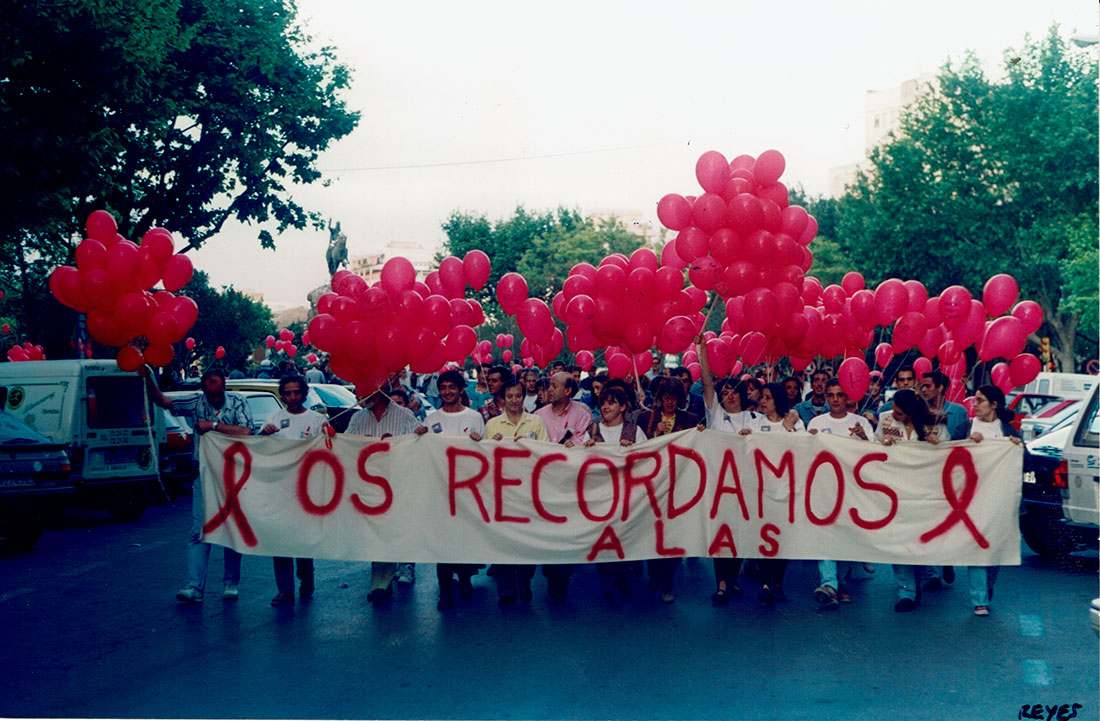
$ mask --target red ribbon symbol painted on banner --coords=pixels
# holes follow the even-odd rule
[[[980,548],[985,549],[989,548],[990,544],[977,528],[973,521],[966,512],[976,493],[978,477],[970,452],[966,448],[958,447],[951,451],[945,463],[942,475],[942,482],[944,495],[952,510],[944,520],[934,528],[920,536],[920,542],[925,543],[945,533],[960,522],[964,524],[974,538]],[[961,496],[957,495],[953,483],[953,472],[956,467],[961,467],[964,472],[964,485]]]
[[[256,546],[258,542],[240,505],[238,495],[250,476],[251,464],[251,454],[243,443],[238,441],[232,444],[224,453],[223,479],[226,495],[225,503],[211,519],[203,525],[203,532],[208,533],[219,527],[231,516],[241,535],[243,541],[248,547]],[[243,458],[244,468],[240,481],[236,481],[236,467],[235,458],[238,454]]]

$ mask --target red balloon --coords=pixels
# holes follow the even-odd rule
[[[89,238],[95,239],[105,244],[113,244],[117,233],[117,223],[113,215],[105,210],[95,210],[90,214],[86,220],[86,233]]]
[[[671,230],[678,231],[682,230],[691,224],[692,216],[692,206],[683,196],[676,194],[667,194],[658,201],[657,208],[658,218],[663,225]]]
[[[922,283],[916,280],[908,280],[903,283],[908,296],[907,311],[912,312],[925,312],[928,300],[928,291]],[[929,325],[939,325],[942,320],[929,318]]]
[[[398,295],[394,305],[395,318],[405,325],[412,326],[418,326],[423,325],[425,317],[425,298],[414,290],[405,290]],[[303,342],[309,344],[303,335]]]
[[[732,199],[728,204],[727,209],[729,221],[732,227],[740,233],[746,234],[762,226],[764,216],[763,206],[759,198],[750,194],[740,194]]]
[[[626,331],[624,337],[624,341],[629,349],[634,353],[639,353],[645,351],[653,345],[654,336],[652,331],[647,323],[639,321],[635,321],[627,325]]]
[[[565,309],[566,321],[571,325],[575,325],[580,329],[591,327],[596,310],[596,303],[589,295],[578,295],[568,302]]]
[[[198,307],[195,301],[191,298],[184,296],[179,296],[174,299],[170,312],[176,320],[178,330],[181,335],[185,335],[198,319]]]
[[[461,260],[453,256],[449,256],[440,263],[438,272],[440,282],[446,295],[450,298],[459,298],[464,294],[466,282],[463,264]]]
[[[155,367],[164,367],[170,365],[175,357],[175,352],[173,348],[170,344],[158,345],[154,344],[148,346],[145,350],[143,355],[146,362]]]
[[[185,286],[191,280],[193,273],[193,266],[191,260],[185,255],[175,254],[163,265],[163,283],[166,290],[174,292]]]
[[[119,290],[114,284],[109,273],[101,269],[79,270],[81,292],[83,296],[93,308],[98,308],[111,311],[119,296]]]
[[[704,291],[713,290],[722,275],[722,269],[718,262],[712,257],[703,255],[693,261],[688,274],[689,279],[694,286]]]
[[[746,329],[770,334],[775,325],[777,317],[778,303],[772,290],[765,288],[757,288],[745,295],[744,308],[744,325]]]
[[[752,169],[755,179],[761,185],[765,185],[776,183],[782,175],[785,169],[785,157],[777,150],[766,150],[758,156]]]
[[[918,380],[922,379],[924,375],[932,370],[932,365],[930,360],[925,357],[920,357],[914,361],[913,366],[915,374]]]
[[[1022,353],[1026,343],[1026,336],[1022,322],[1014,316],[1009,315],[996,319],[987,327],[979,347],[979,359],[985,363],[997,357],[1011,359]]]
[[[630,357],[621,353],[611,355],[607,358],[608,372],[609,376],[613,378],[625,378],[631,375],[633,371],[633,364]]]
[[[693,208],[693,224],[702,231],[709,235],[714,233],[726,225],[729,221],[726,201],[720,195],[708,192],[699,197],[696,201]]]
[[[140,292],[132,291],[120,296],[114,308],[114,314],[121,330],[127,333],[132,337],[144,334],[153,313],[146,300],[145,296]]]
[[[510,272],[502,276],[497,286],[497,298],[503,311],[509,315],[515,315],[528,296],[528,287],[524,278],[516,272]]]
[[[141,351],[134,346],[126,345],[119,350],[116,356],[116,362],[121,370],[131,372],[136,371],[144,365],[145,361]]]
[[[154,228],[147,232],[142,238],[141,247],[147,247],[151,257],[156,264],[163,266],[173,256],[174,250],[174,241],[170,232],[163,228]]]
[[[998,274],[990,278],[986,283],[983,289],[983,303],[990,317],[997,318],[1005,313],[1016,303],[1019,291],[1018,282],[1009,274]]]
[[[894,357],[894,353],[890,344],[883,342],[878,345],[875,350],[875,360],[877,365],[881,368],[885,369]]]
[[[475,249],[468,252],[463,258],[464,277],[467,284],[476,291],[483,289],[489,278],[491,271],[491,264],[488,255],[479,249]]]
[[[120,327],[113,314],[97,310],[92,310],[87,315],[87,328],[90,336],[96,341],[104,345],[117,347],[125,345],[131,339],[132,334],[123,331]]]
[[[81,241],[77,246],[75,253],[76,262],[78,270],[85,271],[96,269],[102,270],[106,268],[107,260],[107,248],[100,242],[94,239],[88,238]]]
[[[892,323],[905,313],[908,303],[908,294],[901,280],[895,278],[891,278],[879,284],[875,291],[875,302],[880,324],[885,325]]]
[[[171,344],[178,339],[179,331],[176,319],[168,312],[162,311],[154,314],[148,323],[148,328],[145,334],[151,345],[171,348]],[[150,364],[159,365],[151,359]]]
[[[757,266],[748,260],[740,259],[730,263],[723,275],[723,280],[730,294],[735,295],[745,295],[759,284],[761,279],[760,272]]]
[[[655,273],[659,267],[658,257],[650,248],[642,247],[634,251],[629,258],[629,268],[631,272],[640,268],[645,268]]]
[[[769,200],[776,205],[779,210],[783,209],[789,205],[789,191],[783,183],[775,183],[762,185],[755,191],[755,195],[765,203]]]
[[[194,337],[188,337],[185,342],[185,347],[189,350],[193,350],[196,343]]]
[[[320,314],[311,319],[309,326],[309,332],[315,347],[330,354],[338,352],[342,347],[340,340],[340,324],[334,316],[327,314]]]
[[[591,368],[594,363],[594,354],[588,350],[582,350],[576,354],[576,360],[581,369],[587,372]]]
[[[841,282],[842,287],[847,296],[852,297],[857,292],[865,288],[865,281],[863,275],[852,270],[844,275]]]
[[[781,210],[781,232],[797,240],[806,229],[809,220],[809,216],[806,210],[800,206],[789,206]]]
[[[402,291],[412,291],[416,281],[416,272],[412,264],[407,258],[396,256],[386,261],[381,271],[380,278],[382,287],[394,298],[398,297]]]
[[[680,270],[687,267],[687,262],[680,257],[677,252],[675,239],[666,243],[663,247],[660,260],[662,266]],[[596,275],[593,274],[593,281]]]
[[[225,348],[222,346],[218,346],[215,351],[215,358],[220,359],[225,356],[226,352]]]
[[[990,370],[990,376],[993,384],[1005,393],[1009,393],[1015,386],[1013,382],[1010,367],[1007,363],[999,362]]]
[[[1043,320],[1043,311],[1037,302],[1026,300],[1017,304],[1012,311],[1012,315],[1021,321],[1024,335],[1030,335],[1038,331],[1042,324]]]
[[[834,284],[826,287],[821,293],[822,305],[827,313],[839,313],[845,307],[845,301],[847,297],[842,287]]]
[[[940,296],[939,312],[947,329],[953,330],[961,325],[966,321],[970,308],[971,294],[966,288],[956,285],[945,289]]]
[[[746,334],[740,340],[738,355],[746,366],[754,366],[758,364],[763,360],[767,345],[767,340],[762,333],[754,331]]]
[[[406,364],[408,355],[405,329],[397,325],[387,325],[378,330],[376,341],[376,352],[377,364],[387,371],[393,372],[400,369]],[[469,351],[462,354],[463,358]],[[476,344],[476,334],[474,338]]]
[[[1037,377],[1041,369],[1041,364],[1038,358],[1031,354],[1021,353],[1012,359],[1010,366],[1012,380],[1014,387],[1025,386]]]
[[[698,228],[687,228],[678,234],[675,240],[675,251],[678,257],[689,264],[699,257],[707,254],[709,249],[708,235]],[[597,274],[597,282],[599,279],[599,274]]]
[[[721,153],[712,150],[702,154],[697,161],[695,170],[697,179],[701,187],[709,193],[721,193],[724,188],[730,173],[729,163]]]
[[[274,336],[269,334],[265,339],[265,344],[268,349],[275,347],[276,340]]]
[[[864,396],[869,386],[870,378],[870,371],[862,357],[852,357],[844,359],[838,370],[838,378],[842,387],[850,400],[858,400]]]
[[[524,335],[535,343],[540,344],[546,343],[553,334],[554,327],[550,309],[543,300],[536,298],[527,298],[522,304],[516,315],[517,323]]]

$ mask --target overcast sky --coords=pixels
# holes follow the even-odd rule
[[[315,41],[336,47],[339,58],[354,71],[347,104],[363,113],[359,128],[322,155],[318,165],[332,184],[295,187],[295,200],[343,224],[350,257],[380,251],[388,241],[411,241],[433,248],[442,242],[441,222],[454,210],[507,218],[519,203],[534,211],[566,206],[639,212],[656,226],[656,201],[666,193],[696,194],[694,164],[700,153],[714,148],[729,157],[776,148],[787,158],[783,182],[819,195],[828,192],[829,168],[859,161],[864,155],[865,92],[890,88],[974,50],[990,75],[999,76],[1004,51],[1059,24],[1064,35],[1097,33],[1097,5],[1083,0],[927,2],[623,2],[354,2],[350,0],[298,0],[299,12]],[[307,304],[306,292],[327,281],[327,232],[292,231],[277,238],[276,252],[259,248],[258,227],[229,226],[192,257],[214,283],[259,291],[274,309]]]

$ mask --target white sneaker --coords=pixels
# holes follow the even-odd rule
[[[188,586],[180,590],[176,595],[176,599],[181,603],[188,604],[201,603],[203,600],[203,592],[191,586]]]
[[[238,586],[233,584],[225,586],[223,593],[223,600],[230,601],[235,601],[239,599],[239,593]]]
[[[415,582],[415,564],[411,563],[404,563],[399,565],[395,579],[399,584],[410,585]]]

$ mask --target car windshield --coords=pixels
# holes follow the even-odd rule
[[[1075,438],[1075,445],[1097,447],[1100,436],[1100,415],[1098,415],[1098,394],[1094,390]]]
[[[356,401],[354,394],[342,386],[331,384],[315,385],[310,387],[311,391],[315,391],[326,406],[339,407],[346,407],[355,405]]]
[[[7,445],[30,444],[46,444],[50,443],[49,439],[30,428],[19,420],[5,412],[0,412],[0,444]]]
[[[247,394],[246,398],[253,420],[253,424],[258,427],[262,425],[266,418],[275,412],[281,409],[281,405],[274,395],[266,393]]]

